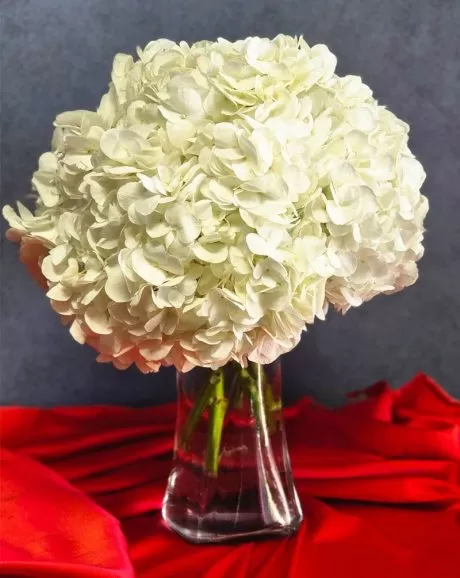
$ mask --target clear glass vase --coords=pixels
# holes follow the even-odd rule
[[[234,362],[217,371],[199,368],[177,376],[178,400],[174,461],[163,504],[163,517],[167,525],[187,540],[197,543],[212,543],[275,536],[289,536],[297,530],[302,520],[302,513],[293,481],[283,422],[281,398],[281,366],[279,361],[267,366],[252,364],[245,369]]]

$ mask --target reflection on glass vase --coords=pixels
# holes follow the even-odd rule
[[[177,376],[178,394],[178,407],[175,442],[175,457],[163,504],[163,518],[168,526],[189,541],[200,543],[212,543],[275,536],[289,536],[297,530],[302,520],[300,504],[294,487],[283,422],[281,399],[281,365],[279,361],[269,365],[250,364],[246,369],[233,362],[218,370],[199,368]]]

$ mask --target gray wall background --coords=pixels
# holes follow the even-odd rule
[[[29,182],[39,154],[48,149],[54,116],[64,110],[95,107],[107,86],[113,55],[117,52],[133,53],[136,47],[160,36],[191,41],[222,36],[234,39],[251,35],[272,36],[280,32],[304,35],[309,44],[325,43],[339,56],[338,74],[361,74],[379,100],[412,125],[411,147],[429,173],[424,189],[432,204],[427,223],[426,251],[418,284],[397,296],[379,298],[344,317],[334,314],[308,331],[297,349],[284,358],[285,394],[287,402],[307,393],[329,403],[339,403],[347,390],[363,387],[381,378],[390,380],[397,386],[419,371],[428,372],[453,394],[460,396],[460,195],[459,188],[460,100],[460,0],[29,0],[0,0],[1,24],[1,203],[10,203],[30,192]],[[2,242],[1,323],[1,384],[0,403],[42,405],[103,403],[140,404],[158,403],[175,398],[173,369],[151,376],[144,376],[134,370],[120,373],[110,366],[97,364],[93,351],[74,343],[49,307],[47,301],[17,260],[15,246]]]

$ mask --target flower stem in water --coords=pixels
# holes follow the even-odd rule
[[[224,424],[225,416],[228,405],[228,401],[225,397],[224,381],[223,372],[220,371],[214,387],[213,398],[208,411],[209,415],[209,424],[205,463],[206,470],[209,475],[216,477],[218,473],[222,433]]]
[[[191,437],[195,429],[205,410],[209,404],[212,398],[215,385],[215,377],[213,374],[207,384],[203,387],[201,392],[200,392],[182,429],[180,437],[180,446],[183,450],[187,450],[190,444]]]

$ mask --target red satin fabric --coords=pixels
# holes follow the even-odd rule
[[[325,409],[307,398],[285,412],[294,473],[306,519],[295,538],[228,546],[192,546],[162,527],[160,508],[170,464],[175,412],[173,405],[144,409],[106,407],[66,408],[47,410],[31,408],[1,408],[1,482],[0,573],[7,576],[141,578],[246,578],[343,578],[458,578],[460,574],[460,405],[428,377],[421,374],[399,391],[392,391],[386,383],[379,383],[363,392],[354,393],[349,405],[337,410]]]

